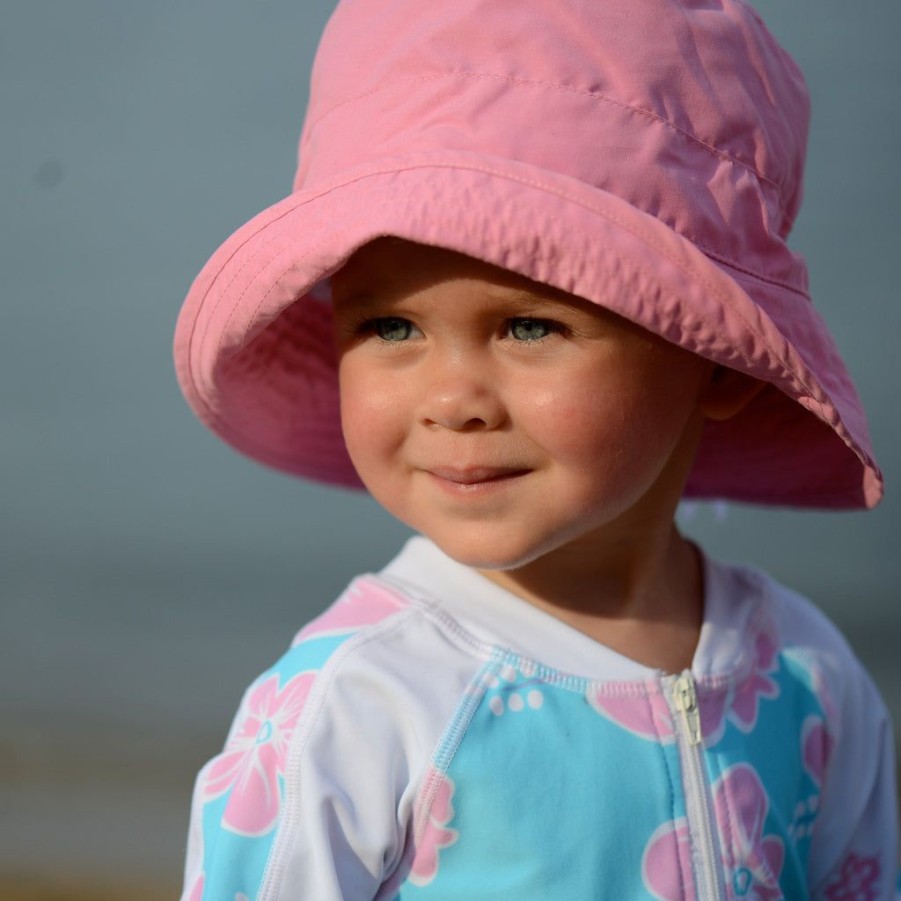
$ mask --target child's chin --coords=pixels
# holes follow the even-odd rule
[[[534,561],[544,555],[544,549],[529,548],[513,546],[488,546],[487,543],[471,542],[462,542],[454,539],[443,541],[428,535],[448,557],[459,563],[475,570],[497,572],[516,569]]]

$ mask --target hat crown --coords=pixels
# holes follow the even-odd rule
[[[785,239],[799,207],[809,118],[809,98],[801,71],[750,7],[736,0],[559,0],[456,0],[450,5],[412,0],[342,0],[328,25],[314,66],[311,97],[295,187],[307,186],[383,153],[387,157],[418,150],[456,149],[520,160],[571,176],[620,196],[688,236],[717,231],[691,223],[684,210],[701,199],[705,183],[713,195],[708,202],[723,209],[735,194],[754,192],[755,218],[763,217],[767,239]],[[315,151],[325,144],[327,156]]]

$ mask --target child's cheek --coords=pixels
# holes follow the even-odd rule
[[[408,404],[401,384],[394,378],[388,379],[376,369],[357,364],[352,360],[344,360],[339,371],[340,400],[342,428],[347,449],[358,472],[365,482],[377,475],[380,468],[388,462],[390,455],[402,445],[405,433],[404,418]]]

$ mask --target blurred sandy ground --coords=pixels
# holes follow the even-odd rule
[[[145,759],[120,747],[116,760],[111,759],[112,745],[108,741],[102,754],[85,743],[80,747],[77,735],[56,734],[66,747],[37,749],[34,734],[19,743],[14,765],[5,767],[0,782],[0,900],[5,901],[73,901],[77,899],[149,901],[178,898],[194,760],[166,761],[158,755]]]
[[[0,878],[0,896],[6,901],[122,901],[127,898],[131,901],[162,901],[173,896],[171,887],[154,886],[131,883],[106,883],[90,878],[78,880],[61,879],[57,880],[13,876],[6,879]]]

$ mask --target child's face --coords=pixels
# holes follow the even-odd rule
[[[634,540],[635,528],[669,526],[703,423],[698,401],[712,365],[595,305],[520,276],[455,253],[385,238],[361,249],[333,279],[343,429],[350,456],[369,491],[390,513],[436,542],[451,558],[480,569],[510,569],[571,545],[591,550],[599,541]]]

